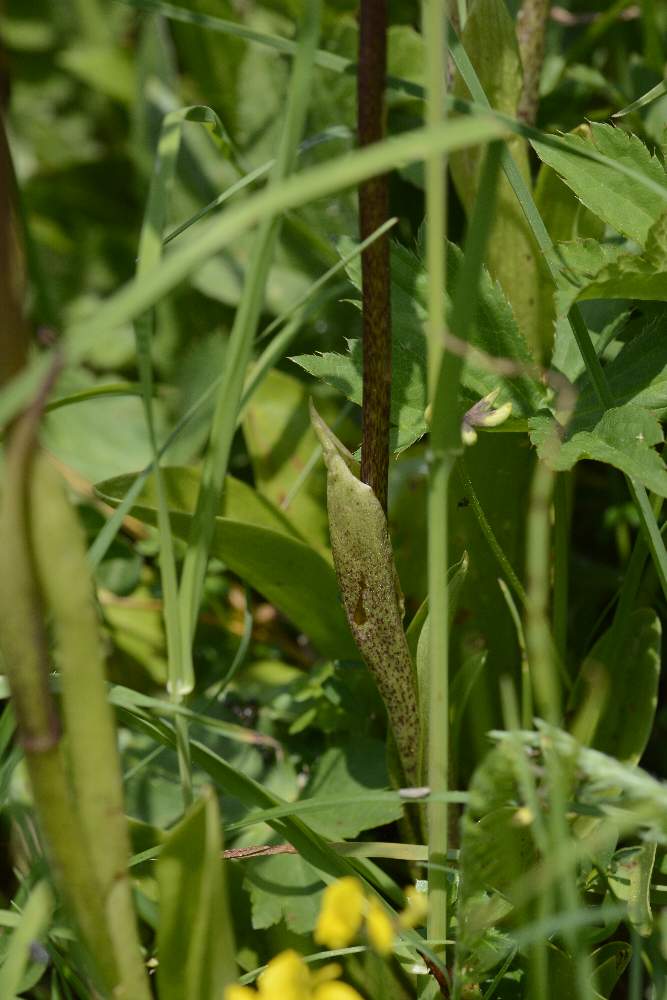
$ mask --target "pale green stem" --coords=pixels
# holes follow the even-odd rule
[[[561,718],[561,695],[554,660],[554,651],[549,628],[549,607],[551,552],[550,527],[551,505],[554,481],[554,473],[541,462],[537,462],[531,488],[527,520],[526,611],[526,641],[534,691],[540,716],[556,726]]]
[[[429,399],[434,413],[428,491],[428,582],[430,629],[429,656],[429,714],[427,760],[428,783],[433,792],[447,792],[449,777],[449,717],[448,604],[447,571],[448,561],[447,510],[448,484],[454,458],[446,452],[446,428],[435,424],[436,396],[443,356],[443,346],[446,231],[446,159],[442,152],[431,152],[424,159],[426,200],[426,256],[428,275],[428,319],[427,323]],[[431,940],[447,939],[448,917],[448,885],[446,867],[448,844],[448,807],[445,801],[431,801],[427,807],[428,847],[429,911],[427,933]],[[442,121],[445,113],[446,73],[445,31],[448,0],[424,0],[422,7],[422,30],[426,43],[426,94],[425,125],[436,128]],[[439,951],[444,958],[444,946]]]
[[[553,623],[553,635],[556,652],[561,663],[565,664],[567,659],[567,630],[569,586],[570,516],[569,510],[570,506],[569,489],[572,477],[565,472],[561,472],[556,477],[554,496],[554,566]]]
[[[487,518],[476,494],[465,465],[465,460],[461,456],[457,466],[460,479],[481,530],[484,535],[489,546],[509,584],[523,606],[526,602],[526,593],[522,584],[504,552]]]

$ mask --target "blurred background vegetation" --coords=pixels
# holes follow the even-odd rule
[[[28,239],[29,313],[35,336],[47,341],[135,274],[138,240],[162,116],[183,105],[208,104],[224,124],[224,139],[196,124],[187,125],[169,212],[173,231],[245,174],[272,159],[281,122],[288,68],[282,54],[168,15],[168,4],[99,1],[5,0],[0,23],[2,85],[10,141]],[[381,841],[401,813],[396,804],[367,806],[362,790],[386,787],[383,712],[370,677],[353,662],[326,660],[286,618],[213,559],[194,649],[198,683],[194,709],[208,718],[191,729],[235,768],[290,801],[301,795],[361,795],[357,806],[314,817],[312,826],[335,841],[372,829]],[[574,0],[551,9],[537,126],[567,132],[586,120],[603,121],[663,79],[667,9],[659,4]],[[235,441],[230,471],[280,504],[288,499],[292,515],[310,542],[327,546],[323,467],[316,464],[302,483],[301,473],[316,448],[306,409],[310,392],[331,423],[340,412],[342,398],[284,357],[254,397]],[[250,235],[208,261],[187,284],[158,305],[152,352],[157,380],[155,411],[162,440],[224,367],[226,339],[239,301],[251,239]],[[129,518],[96,572],[112,681],[148,695],[163,691],[167,673],[154,530]],[[577,467],[569,620],[570,659],[578,663],[609,618],[609,603],[618,588],[637,523],[619,471],[585,462]],[[74,494],[92,543],[109,510],[93,493],[93,484],[140,470],[151,460],[145,420],[139,395],[110,395],[51,412],[44,421],[44,446],[57,458]],[[251,969],[289,943],[305,950],[321,896],[310,865],[298,857],[279,856],[229,868],[241,967]],[[288,214],[268,286],[261,330],[338,259],[337,240],[357,233],[356,194],[350,191]],[[127,800],[137,851],[180,815],[181,796],[175,760],[138,729],[121,729]],[[398,568],[409,611],[414,611],[425,597],[425,461],[420,444],[392,464],[390,518]],[[299,163],[301,167],[338,154],[355,145],[355,77],[318,71]],[[338,276],[314,309],[304,311],[289,354],[343,349],[343,339],[360,335],[352,285]],[[33,852],[34,834],[16,754],[5,747],[3,781],[5,860],[0,872],[5,908]],[[133,329],[129,326],[90,348],[83,365],[58,383],[62,395],[138,379]],[[301,4],[288,0],[189,0],[188,13],[228,19],[250,29],[292,38]],[[392,0],[389,72],[421,84],[424,58],[415,3]],[[407,247],[415,246],[425,210],[420,166],[392,173],[390,211],[400,219],[393,235]],[[325,5],[321,47],[356,59],[356,3],[330,0]],[[165,458],[172,465],[197,463],[207,436],[211,410],[203,407],[178,435]],[[642,140],[665,155],[667,95],[632,122]],[[424,115],[420,100],[392,92],[387,107],[390,134],[419,126]],[[663,771],[667,716],[659,713],[644,765]],[[600,330],[629,303],[584,303],[590,328]],[[151,926],[155,896],[151,872],[137,868],[143,919]],[[466,216],[451,186],[448,235],[460,244]],[[269,842],[274,834],[263,826],[231,835],[227,847]],[[348,407],[337,431],[354,449],[359,443],[359,416]],[[652,569],[643,580],[648,602],[665,611]],[[222,799],[226,827],[246,814],[236,798]],[[241,652],[241,669],[220,700],[217,686]],[[643,317],[665,313],[659,304],[645,306]]]

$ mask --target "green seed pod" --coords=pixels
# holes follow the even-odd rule
[[[406,780],[417,785],[420,736],[415,672],[402,625],[403,603],[394,563],[386,519],[379,502],[370,487],[360,482],[353,471],[355,461],[318,415],[311,403],[311,420],[322,446],[327,470],[327,500],[332,554],[349,626],[364,660],[373,674],[386,708]]]

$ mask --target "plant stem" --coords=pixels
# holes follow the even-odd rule
[[[362,253],[363,387],[361,480],[371,486],[385,513],[387,508],[391,374],[390,248],[388,235],[383,235]],[[385,88],[387,53],[387,0],[361,0],[360,15],[359,66],[357,83],[358,127],[359,145],[363,147],[382,140],[385,132]],[[359,188],[360,239],[365,240],[388,219],[389,203],[388,176],[383,174],[363,182]]]
[[[449,480],[454,458],[447,451],[447,427],[438,417],[438,391],[444,352],[443,346],[446,233],[446,159],[443,153],[429,152],[425,158],[427,291],[428,387],[433,416],[428,491],[428,582],[430,633],[429,652],[429,669],[428,784],[433,792],[446,792],[448,788],[449,754],[449,718],[448,597],[447,578],[448,550],[447,502]],[[446,801],[430,801],[427,809],[429,908],[427,933],[431,940],[446,940],[448,923],[448,886],[446,868],[448,844],[448,809]],[[426,46],[426,95],[425,122],[427,126],[438,126],[445,115],[446,59],[444,41],[448,0],[424,0],[422,7],[422,31]],[[445,945],[437,950],[444,959]]]
[[[517,16],[516,29],[523,70],[523,87],[517,111],[517,118],[531,124],[535,123],[539,102],[539,94],[540,80],[544,56],[546,27],[549,15],[550,0],[524,0]]]
[[[571,476],[562,471],[556,477],[554,495],[554,587],[552,619],[554,644],[561,663],[565,664],[567,659],[567,638],[569,554],[570,506],[569,490]]]
[[[527,521],[526,618],[526,642],[534,692],[540,715],[554,726],[559,724],[561,713],[561,701],[548,618],[550,579],[550,516],[555,474],[543,462],[538,462],[533,476]]]
[[[468,498],[480,528],[485,537],[490,548],[506,578],[507,582],[523,606],[526,602],[526,594],[523,586],[501,546],[482,508],[469,476],[463,456],[461,456],[457,464],[460,480]]]

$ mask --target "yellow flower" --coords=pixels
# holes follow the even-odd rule
[[[323,895],[323,900],[314,935],[316,942],[332,949],[344,948],[353,940],[361,926],[365,905],[365,899],[362,886],[358,879],[351,876],[346,876],[328,886]]]
[[[428,912],[428,900],[426,894],[418,891],[414,886],[409,886],[405,890],[407,905],[399,916],[399,923],[402,928],[413,928],[424,923]]]
[[[257,995],[254,989],[250,988],[250,987],[235,984],[225,987],[224,1000],[253,1000]]]
[[[310,972],[301,955],[291,949],[283,952],[269,962],[268,966],[259,978],[258,983],[260,997],[270,1000],[305,1000],[310,997]]]
[[[272,959],[258,980],[258,990],[248,987],[236,985],[229,986],[225,989],[224,1000],[363,1000],[355,989],[345,984],[334,981],[341,971],[340,966],[335,964],[326,965],[317,972],[311,972],[302,956],[292,950],[287,950]]]
[[[322,985],[316,989],[313,995],[313,1000],[362,1000],[360,994],[352,987],[347,984],[338,982],[331,982]]]
[[[383,956],[389,955],[392,951],[395,935],[395,928],[394,924],[381,904],[374,898],[369,903],[366,918],[367,931],[371,943],[376,952]]]

